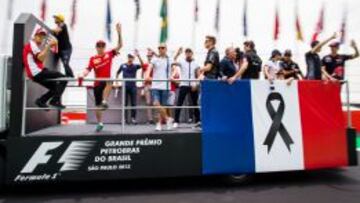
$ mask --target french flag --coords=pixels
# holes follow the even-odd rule
[[[340,83],[326,83],[319,81],[295,81],[289,86],[283,81],[276,81],[272,84],[267,81],[258,80],[254,81],[241,80],[230,85],[225,82],[213,81],[204,81],[201,86],[201,109],[203,133],[202,137],[203,147],[203,174],[253,173],[279,171],[307,170],[348,166],[346,129],[340,97]]]

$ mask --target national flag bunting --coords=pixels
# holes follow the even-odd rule
[[[280,171],[321,169],[335,167],[348,166],[348,151],[345,121],[343,115],[340,94],[340,83],[329,83],[301,81],[294,81],[289,87],[285,82],[275,81],[271,90],[268,81],[238,81],[231,85],[215,81],[204,81],[201,86],[202,100],[201,112],[202,116],[202,134],[203,174],[235,174]]]
[[[274,30],[274,34],[273,38],[275,41],[278,40],[280,31],[280,25],[279,12],[278,5],[276,5],[275,11],[275,15]]]
[[[161,21],[161,26],[160,41],[161,43],[165,43],[167,41],[168,37],[168,7],[167,0],[162,0],[162,3],[160,11],[160,16],[162,20]]]
[[[296,39],[300,41],[303,41],[303,35],[301,26],[299,13],[298,10],[298,5],[296,0],[295,13],[295,21],[296,35]]]
[[[315,31],[312,37],[312,41],[316,41],[318,38],[319,34],[323,31],[324,27],[324,19],[325,9],[325,5],[323,4],[320,12],[318,21],[316,25]]]
[[[40,18],[43,22],[44,20],[45,22],[46,16],[47,5],[46,0],[42,0],[40,11]]]

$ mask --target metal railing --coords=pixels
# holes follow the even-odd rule
[[[155,109],[159,109],[159,107],[153,106],[134,106],[136,107],[129,106],[125,106],[126,102],[125,103],[126,97],[126,90],[125,86],[126,82],[145,82],[145,79],[121,79],[103,78],[89,79],[85,78],[80,80],[75,78],[60,78],[56,79],[51,79],[48,81],[58,81],[77,82],[80,84],[76,85],[67,85],[67,87],[86,87],[82,85],[85,82],[96,82],[94,81],[103,82],[121,82],[121,107],[110,107],[105,110],[116,110],[121,111],[121,132],[124,134],[125,130],[126,110],[138,110]],[[24,83],[23,105],[22,126],[22,136],[25,136],[26,122],[26,111],[47,110],[59,110],[58,108],[54,108],[50,107],[46,108],[34,107],[27,107],[26,102],[27,104],[27,98],[28,84],[29,78]],[[81,106],[71,107],[66,107],[66,110],[104,110],[103,108],[95,107],[89,107],[86,105]],[[167,106],[164,108],[171,109],[200,109],[200,106]],[[176,82],[195,82],[199,84],[200,80],[194,79],[193,80],[189,79],[176,79]],[[174,81],[169,79],[164,80],[156,79],[152,79],[151,82],[168,82]]]
[[[81,83],[88,82],[93,82],[97,81],[108,82],[120,82],[122,83],[121,87],[125,87],[126,82],[144,82],[148,80],[142,79],[121,79],[103,78],[89,79],[85,78],[80,80],[73,78],[59,78],[57,79],[52,79],[49,81],[60,81],[75,82],[79,82],[79,85],[68,85],[68,87],[84,87]],[[108,110],[118,110],[122,111],[121,114],[121,132],[124,133],[125,131],[125,110],[132,110],[157,109],[160,107],[152,106],[139,106],[133,107],[129,106],[125,106],[126,92],[126,88],[122,88],[121,95],[122,95],[121,99],[122,99],[120,108],[113,107],[109,107]],[[24,83],[23,107],[22,124],[22,136],[25,136],[26,112],[28,110],[60,110],[55,108],[50,108],[28,107],[26,106],[27,100],[27,83],[29,80],[28,78]],[[346,99],[347,123],[347,127],[350,128],[352,127],[352,121],[350,107],[350,100],[349,81],[345,80],[340,82],[345,85]],[[92,107],[87,107],[87,105],[82,106],[70,107],[66,107],[66,109],[73,110],[103,110],[102,108]],[[166,106],[166,108],[171,109],[190,109],[201,108],[201,106]],[[195,79],[193,80],[179,79],[175,82],[193,82],[200,83],[201,80]],[[170,82],[174,80],[166,79],[162,80],[154,79],[150,82]],[[269,85],[273,84],[270,81]]]

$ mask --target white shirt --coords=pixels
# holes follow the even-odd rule
[[[280,62],[281,61],[274,61],[270,60],[266,62],[265,66],[269,67],[268,68],[268,72],[270,76],[274,79],[278,78],[277,77],[277,74],[280,70],[281,69]]]
[[[198,67],[199,69],[199,67],[198,63],[194,60],[190,61],[190,62],[185,59],[184,59],[179,62],[180,70],[180,79],[184,79],[187,80],[187,79],[192,80],[196,79],[196,75],[195,72]],[[182,81],[180,82],[180,86],[192,86],[196,85],[196,82],[192,82]]]
[[[152,66],[153,64],[153,80],[162,80],[170,79],[171,75],[171,68],[172,60],[168,57],[154,57],[151,61]],[[161,82],[153,81],[152,84],[152,89],[165,90],[170,90],[170,82]]]

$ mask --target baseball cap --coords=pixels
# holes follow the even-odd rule
[[[340,43],[338,42],[333,42],[328,46],[331,47],[339,47],[340,45]]]
[[[134,58],[134,55],[133,55],[129,53],[127,56],[129,57],[127,58]]]
[[[46,36],[47,34],[47,33],[44,29],[40,28],[36,30],[35,35],[42,35]]]
[[[53,16],[54,18],[60,20],[58,21],[64,22],[65,20],[65,19],[64,15],[60,14],[57,14]]]
[[[98,40],[96,43],[96,47],[102,47],[106,45],[106,42],[102,40]]]

